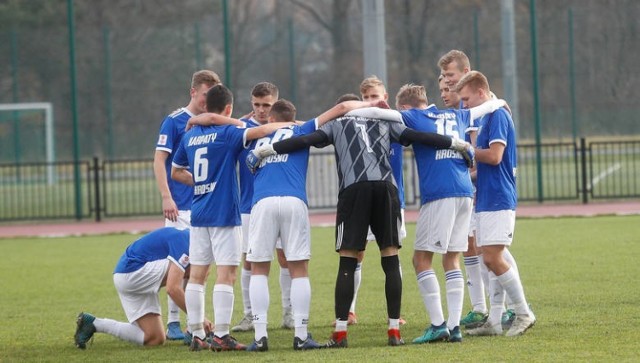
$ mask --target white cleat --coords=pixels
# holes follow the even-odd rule
[[[507,331],[506,336],[511,337],[521,335],[523,334],[530,328],[535,324],[536,320],[533,314],[527,315],[517,315],[510,329]]]
[[[232,333],[233,332],[240,332],[253,331],[254,329],[252,317],[250,313],[245,315],[239,323],[239,324],[231,328]]]
[[[285,329],[294,329],[295,325],[291,308],[288,308],[284,310],[283,314],[283,318],[282,322],[281,327]]]
[[[467,334],[471,336],[493,336],[502,335],[502,328],[500,324],[492,325],[488,321],[479,327],[474,329],[467,330]]]

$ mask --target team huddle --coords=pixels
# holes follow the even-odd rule
[[[279,262],[283,328],[293,329],[293,350],[348,347],[347,326],[358,323],[355,309],[362,273],[363,254],[369,240],[377,242],[385,278],[384,286],[388,321],[387,336],[390,347],[406,344],[401,336],[402,277],[398,253],[406,234],[404,217],[403,148],[412,145],[419,176],[420,207],[416,228],[413,261],[418,286],[431,324],[411,343],[462,342],[462,327],[469,336],[520,335],[534,325],[536,319],[527,302],[515,261],[508,248],[513,241],[516,203],[516,142],[514,125],[506,102],[495,98],[483,73],[471,70],[467,55],[455,49],[440,58],[439,92],[447,110],[429,104],[424,86],[405,84],[395,96],[395,110],[390,109],[385,85],[374,75],[361,82],[359,95],[342,95],[332,107],[307,122],[296,121],[296,108],[291,102],[279,98],[277,86],[267,82],[258,83],[251,92],[252,113],[238,119],[231,118],[234,97],[214,72],[206,70],[193,73],[189,104],[166,117],[161,126],[154,158],[154,171],[161,196],[165,226],[142,237],[127,247],[112,275],[129,323],[79,313],[74,341],[82,350],[97,331],[142,345],[163,345],[166,339],[183,340],[190,350],[242,350],[262,352],[269,351],[268,316],[270,301],[268,278],[274,254]],[[310,146],[321,147],[334,145],[339,190],[336,212],[335,249],[340,258],[336,279],[334,330],[327,342],[319,344],[308,330],[311,294],[308,264],[312,254],[306,183]],[[205,318],[205,288],[212,263],[217,270],[212,294],[213,322]],[[238,265],[244,315],[237,325],[233,326],[234,288]],[[434,254],[442,254],[447,314],[445,318],[439,283],[432,264]],[[460,264],[462,253],[472,310],[463,318],[464,277]],[[168,297],[167,330],[162,320],[158,291],[165,285]],[[254,330],[254,342],[240,344],[230,333]],[[187,330],[180,327],[180,311],[186,312]]]

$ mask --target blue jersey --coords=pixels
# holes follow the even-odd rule
[[[160,128],[156,149],[162,151],[169,153],[169,157],[165,160],[165,167],[167,175],[168,186],[172,197],[177,206],[178,210],[190,210],[193,194],[193,187],[172,180],[170,176],[172,159],[185,133],[185,129],[187,122],[193,116],[186,108],[182,108],[175,111],[164,119]]]
[[[460,153],[450,149],[437,149],[414,142],[413,147],[419,174],[421,202],[423,204],[440,199],[454,197],[473,197],[473,188],[468,168]],[[425,109],[412,109],[401,112],[403,120],[407,126],[418,131],[435,133],[456,138],[463,138],[470,124],[470,114],[468,110],[440,110],[432,105]]]
[[[239,201],[238,180],[236,170],[236,161],[245,144],[246,128],[229,125],[223,126],[196,126],[186,133],[174,157],[173,165],[179,168],[191,167],[194,183],[194,197],[191,210],[191,225],[198,227],[220,227],[239,226],[241,223],[239,207]]]
[[[272,155],[262,160],[255,176],[253,202],[254,206],[260,199],[276,196],[290,196],[298,198],[307,204],[306,185],[306,181],[309,153],[309,147],[286,154]],[[255,147],[273,143],[293,137],[307,134],[316,130],[317,126],[315,119],[307,122],[300,126],[296,125],[280,129],[268,136],[255,141]]]
[[[496,166],[483,163],[477,163],[477,171],[476,212],[507,210],[515,210],[517,203],[516,176],[517,164],[516,141],[514,124],[510,114],[503,107],[491,114],[485,115],[479,126],[477,140],[477,149],[488,149],[492,143],[498,142],[506,145],[501,162]]]
[[[240,213],[245,214],[249,214],[252,208],[254,176],[250,171],[246,165],[246,158],[250,149],[243,149],[238,157],[238,168],[240,188]],[[242,119],[248,128],[260,126],[254,119]]]
[[[189,229],[181,230],[171,227],[164,227],[149,233],[143,236],[128,246],[125,252],[119,260],[115,268],[114,273],[128,273],[136,271],[143,267],[146,263],[161,260],[168,259],[183,271],[189,266]]]

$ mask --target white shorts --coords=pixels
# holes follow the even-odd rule
[[[165,227],[173,227],[177,229],[182,230],[190,228],[190,226],[191,210],[179,210],[178,213],[178,217],[176,222],[170,221],[169,219],[165,219]]]
[[[219,266],[238,266],[241,259],[242,230],[240,226],[233,226],[229,227],[191,227],[189,254],[190,263],[194,265],[210,265],[214,263]]]
[[[243,254],[246,254],[248,250],[249,227],[250,225],[250,214],[241,214],[242,232],[242,248],[241,250]]]
[[[159,300],[158,293],[161,284],[168,270],[170,261],[165,259],[146,263],[143,267],[136,271],[128,273],[115,273],[113,276],[114,284],[120,298],[122,306],[129,322],[132,323],[145,315],[150,313],[161,314],[161,306]]]
[[[274,250],[277,244],[278,237],[280,237],[287,261],[296,261],[309,260],[311,256],[310,235],[310,225],[307,205],[297,197],[268,197],[261,200],[253,206],[250,226],[249,249],[246,260],[252,262],[267,262],[273,260]]]
[[[476,232],[477,226],[477,220],[475,211],[472,211],[470,220],[469,227],[468,236],[470,237],[474,237]]]
[[[468,248],[468,234],[469,222],[472,212],[472,199],[467,197],[451,197],[432,201],[421,206],[417,222],[414,250],[421,251],[428,251],[441,254],[449,252],[465,252]]]
[[[406,230],[405,217],[405,211],[406,210],[402,209],[400,210],[401,214],[402,221],[400,225],[399,235],[399,239],[401,240],[405,239],[407,234]],[[369,228],[367,234],[367,241],[376,241],[375,235],[373,233],[370,227]]]
[[[508,246],[512,243],[515,225],[515,217],[516,215],[514,210],[503,210],[499,211],[483,212],[476,213],[477,221],[477,233],[476,242],[477,246],[500,245]]]

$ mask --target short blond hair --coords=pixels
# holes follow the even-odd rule
[[[463,52],[459,50],[451,50],[441,57],[438,62],[438,66],[442,69],[446,68],[449,64],[455,61],[458,67],[459,71],[463,72],[464,68],[471,69],[470,62],[468,56]]]
[[[460,92],[464,87],[468,87],[474,92],[480,89],[484,90],[488,96],[490,93],[490,89],[488,79],[481,72],[477,71],[470,71],[463,76],[456,85],[455,92]]]
[[[396,106],[409,106],[413,108],[417,108],[424,105],[428,104],[427,94],[424,86],[412,84],[404,84],[399,90],[396,95]]]
[[[204,84],[210,87],[212,87],[221,83],[220,77],[215,72],[208,70],[201,70],[196,72],[192,75],[191,88],[195,89],[199,87]]]
[[[366,78],[361,82],[360,87],[360,93],[363,94],[370,89],[379,86],[381,86],[386,92],[386,88],[384,84],[376,75],[373,75]]]

